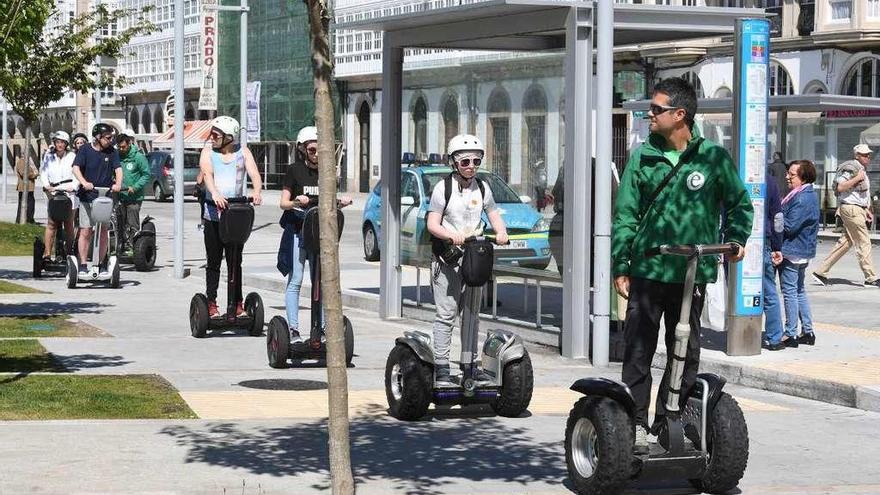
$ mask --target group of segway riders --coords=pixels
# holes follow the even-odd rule
[[[36,239],[34,245],[34,276],[41,276],[43,270],[67,272],[69,286],[75,286],[78,279],[86,278],[91,273],[93,280],[111,280],[113,268],[111,264],[117,253],[126,249],[125,243],[134,237],[140,223],[139,210],[145,185],[149,182],[150,172],[146,159],[134,143],[134,132],[127,130],[119,132],[107,123],[98,123],[92,127],[92,141],[82,132],[71,137],[66,131],[58,131],[52,134],[52,146],[43,156],[40,169],[40,177],[43,188],[49,198],[47,223],[43,239]],[[117,219],[114,234],[118,245],[112,254],[108,256],[110,232],[113,217]],[[103,203],[96,211],[94,202],[100,197],[111,197],[108,210]],[[94,248],[90,254],[95,229],[99,230]],[[144,269],[152,268],[152,260],[148,267],[137,266]],[[155,247],[153,239],[148,245]],[[113,211],[118,204],[121,210]]]
[[[586,395],[572,408],[565,434],[566,463],[575,488],[579,493],[617,493],[633,478],[652,475],[687,479],[711,493],[732,489],[742,477],[748,455],[748,432],[737,402],[723,392],[724,378],[699,373],[699,319],[706,284],[715,280],[719,254],[729,261],[741,260],[752,226],[752,204],[726,150],[700,136],[693,124],[697,107],[692,85],[674,77],[655,86],[649,113],[651,135],[632,153],[621,182],[615,211],[612,260],[615,288],[627,301],[622,382],[605,379],[579,379],[571,388]],[[447,152],[450,174],[433,189],[426,224],[432,240],[431,283],[436,309],[432,333],[412,331],[397,339],[386,364],[385,383],[390,415],[407,421],[424,417],[430,404],[487,404],[500,415],[516,417],[526,411],[532,396],[533,376],[530,358],[519,336],[503,330],[488,330],[478,359],[480,295],[492,272],[493,246],[508,243],[507,229],[489,187],[477,174],[485,158],[485,146],[476,136],[464,134],[449,140]],[[231,117],[217,117],[200,159],[201,210],[206,256],[206,293],[193,298],[190,314],[194,337],[205,337],[207,328],[225,328],[219,322],[248,327],[251,335],[262,335],[263,303],[255,293],[242,300],[242,251],[253,224],[253,205],[261,205],[262,180],[250,151],[234,142],[241,126]],[[278,252],[278,270],[288,278],[285,293],[286,318],[273,317],[266,335],[270,366],[287,367],[290,359],[325,357],[323,311],[321,307],[317,217],[318,187],[317,128],[303,127],[297,137],[295,162],[285,173],[280,203],[282,235]],[[110,127],[99,123],[93,131],[94,140],[72,155],[67,134],[57,133],[52,156],[44,162],[44,186],[49,193],[61,192],[80,208],[80,260],[87,253],[92,230],[91,205],[99,185],[138,198],[142,183],[125,181]],[[661,382],[653,424],[648,423],[652,360],[656,349],[661,318],[665,320],[667,366]],[[312,329],[303,332],[299,316],[299,299],[307,261],[312,281]],[[222,259],[226,257],[228,275],[226,312],[222,315],[216,299]],[[452,328],[461,314],[460,374],[451,366]],[[72,234],[72,216],[51,222],[46,234],[46,256],[55,230],[62,222],[69,240]],[[350,363],[353,334],[346,318],[346,352]],[[337,197],[338,209],[352,204],[348,196]],[[131,208],[127,224],[136,223],[136,208]],[[254,187],[247,196],[246,174]]]

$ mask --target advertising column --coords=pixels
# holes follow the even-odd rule
[[[732,265],[729,273],[726,323],[727,337],[727,354],[732,355],[760,355],[762,322],[762,287],[764,238],[765,176],[767,157],[769,36],[770,29],[769,21],[765,19],[738,19],[736,26],[734,72],[735,81],[733,122],[734,160],[751,200],[754,210],[753,228],[746,246],[746,255],[742,262]]]

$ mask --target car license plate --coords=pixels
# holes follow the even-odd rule
[[[527,240],[511,240],[508,245],[498,246],[496,244],[495,248],[496,250],[515,249],[523,249],[527,248]]]

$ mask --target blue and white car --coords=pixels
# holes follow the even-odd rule
[[[549,264],[551,256],[548,237],[550,224],[535,208],[528,204],[499,176],[491,172],[480,170],[477,175],[490,188],[507,228],[511,243],[506,246],[496,246],[496,261],[532,268],[543,269]],[[414,166],[401,168],[401,262],[405,264],[427,264],[431,258],[430,238],[426,222],[430,199],[434,186],[451,172],[451,168],[443,166]],[[376,261],[380,258],[381,220],[381,182],[373,188],[365,206],[362,225],[365,259],[369,261]],[[487,233],[493,232],[484,213],[483,218],[487,226]]]

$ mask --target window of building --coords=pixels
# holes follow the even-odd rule
[[[700,79],[697,74],[693,71],[689,71],[681,76],[681,77],[686,80],[692,84],[696,92],[697,98],[705,98],[705,96]]]
[[[880,18],[880,0],[867,0],[866,11],[866,16],[869,18]]]
[[[852,0],[829,0],[832,21],[847,21],[851,18],[852,4]]]
[[[523,176],[522,193],[530,194],[533,187],[546,188],[547,175],[546,152],[546,133],[547,101],[545,93],[542,87],[538,85],[534,85],[527,90],[523,100],[523,134],[525,138],[524,160],[529,174]]]
[[[414,104],[412,113],[414,142],[413,151],[418,157],[427,154],[427,105],[423,96],[419,96]]]
[[[783,66],[776,62],[771,62],[769,67],[770,73],[770,80],[769,93],[771,96],[778,95],[790,95],[794,94],[794,89],[789,75]]]
[[[459,133],[459,109],[458,104],[454,95],[449,95],[446,99],[442,109],[442,113],[444,128],[444,139],[443,144],[448,143],[453,137]]]
[[[490,96],[487,109],[488,117],[488,129],[489,145],[487,151],[487,160],[489,169],[492,170],[506,181],[510,179],[510,100],[506,91],[500,86],[495,88]]]
[[[876,57],[870,57],[861,60],[852,67],[844,80],[843,94],[854,96],[880,97],[880,58]]]

